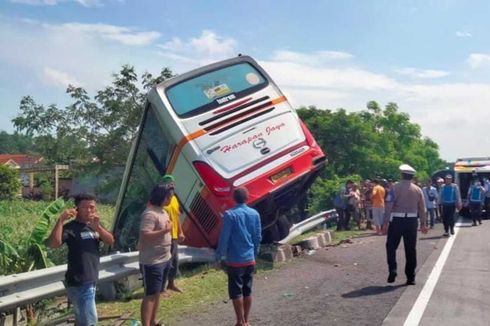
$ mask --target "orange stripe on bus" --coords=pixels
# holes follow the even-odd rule
[[[178,158],[181,152],[183,147],[189,142],[192,140],[202,136],[207,133],[205,129],[200,129],[182,138],[179,142],[171,157],[166,173],[170,174],[172,173]],[[287,101],[286,96],[282,96],[275,99],[271,100],[271,105],[273,105],[281,103]],[[216,129],[218,128],[213,128]],[[208,130],[211,131],[213,130]]]
[[[179,142],[176,148],[173,153],[167,169],[168,174],[172,173],[172,172],[175,167],[175,166],[177,159],[181,152],[183,147],[189,142],[192,140],[197,138],[207,133],[204,129],[200,129],[182,138]]]
[[[280,96],[282,97],[279,97],[275,99],[274,99],[270,102],[272,102],[272,105],[278,104],[288,100],[286,98],[285,96]]]

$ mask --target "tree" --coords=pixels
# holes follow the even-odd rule
[[[23,135],[17,132],[10,134],[4,131],[0,131],[0,154],[29,153],[34,153],[34,139],[27,135]]]
[[[0,165],[0,200],[12,199],[18,194],[21,186],[19,176],[17,171],[9,167],[4,165]]]
[[[60,108],[55,105],[46,106],[37,104],[31,96],[25,96],[21,101],[20,112],[12,121],[17,131],[23,132],[27,135],[36,137],[36,146],[45,157],[48,162],[63,164],[77,163],[83,166],[94,164],[99,168],[106,169],[123,165],[129,152],[131,142],[136,134],[146,99],[145,94],[150,87],[173,76],[172,71],[168,68],[164,68],[157,77],[147,72],[142,75],[142,91],[138,86],[140,82],[133,66],[124,65],[118,73],[114,74],[112,84],[104,89],[97,92],[93,100],[83,88],[70,85],[67,89],[67,94],[72,98],[73,103],[64,108]]]
[[[382,110],[376,101],[369,101],[365,111],[348,113],[343,108],[335,111],[319,109],[315,107],[303,108],[298,109],[298,113],[309,128],[317,141],[327,154],[329,163],[320,178],[316,181],[311,189],[312,197],[310,208],[314,211],[331,208],[332,195],[340,180],[347,178],[354,178],[357,174],[364,179],[378,177],[399,179],[399,172],[398,167],[403,163],[407,163],[413,166],[417,171],[417,177],[421,180],[425,179],[434,171],[445,166],[445,162],[439,158],[439,149],[436,143],[427,137],[422,137],[420,125],[411,122],[408,114],[404,112],[399,112],[397,104],[390,102]]]

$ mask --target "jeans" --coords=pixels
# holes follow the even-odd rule
[[[430,227],[433,227],[434,225],[435,213],[436,209],[434,208],[427,208],[428,216],[429,214],[429,219]]]
[[[96,325],[97,321],[97,314],[95,302],[95,295],[96,289],[95,284],[88,284],[75,287],[67,287],[67,296],[69,300],[73,305],[74,309],[75,317],[77,325],[87,326],[92,325]]]

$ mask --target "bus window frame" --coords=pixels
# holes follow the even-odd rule
[[[236,93],[235,91],[224,96],[228,96],[232,94],[236,94],[236,98],[234,101],[265,88],[271,84],[271,80],[269,76],[253,62],[247,60],[247,61],[234,62],[224,65],[216,67],[213,69],[201,72],[198,74],[189,76],[186,78],[164,89],[164,93],[165,97],[173,111],[178,117],[182,119],[196,116],[221,106],[225,104],[216,103],[218,98],[209,103],[194,109],[185,113],[179,114],[175,109],[167,93],[168,91],[177,86],[188,81],[202,76],[213,72],[227,68],[233,66],[243,64],[247,64],[251,66],[255,71],[261,75],[265,82],[261,84],[253,86],[243,91]]]
[[[135,202],[135,198],[130,198],[128,189],[132,181],[135,172],[135,168],[141,168],[145,170],[146,174],[148,167],[142,166],[136,167],[136,162],[141,154],[145,156],[145,162],[150,161],[154,170],[155,170],[160,177],[162,172],[154,160],[145,147],[144,153],[140,153],[142,142],[147,135],[148,126],[150,110],[152,110],[157,123],[159,127],[158,130],[167,140],[172,139],[169,135],[161,118],[158,113],[158,108],[149,101],[145,104],[145,108],[142,116],[138,133],[134,140],[135,144],[130,154],[131,156],[130,168],[127,172],[127,176],[122,177],[125,182],[121,184],[122,196],[118,201],[119,202],[115,216],[118,218],[113,221],[113,230],[116,226],[120,226],[120,219],[123,212]],[[171,157],[176,145],[174,141],[167,141],[167,145],[166,162],[157,161],[160,164],[164,163],[165,173],[166,171]],[[127,244],[127,243],[118,242],[114,244],[118,249],[123,244]],[[124,227],[120,227],[117,232],[123,231]],[[158,184],[158,180],[154,180],[154,185]],[[145,198],[141,198],[141,202],[145,202]],[[148,143],[143,145],[147,147]],[[147,190],[150,192],[151,188]],[[131,222],[129,220],[125,222]]]

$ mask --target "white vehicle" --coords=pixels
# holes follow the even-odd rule
[[[215,247],[218,241],[223,212],[234,205],[231,192],[238,186],[246,186],[250,193],[249,204],[260,211],[264,229],[281,228],[279,238],[286,237],[289,227],[285,228],[278,213],[291,208],[309,187],[326,162],[325,155],[278,87],[261,67],[249,56],[239,56],[234,58],[203,67],[167,80],[153,88],[147,96],[147,103],[138,134],[128,160],[117,203],[114,230],[117,251],[135,250],[137,240],[140,214],[144,210],[149,193],[162,175],[171,174],[176,178],[176,193],[183,210],[181,220],[186,237],[186,245],[198,247]]]
[[[476,158],[460,158],[455,162],[454,169],[454,182],[458,184],[460,188],[462,199],[466,199],[469,188],[473,179],[478,178],[480,182],[484,185],[484,181],[490,178],[490,157],[478,157]]]

